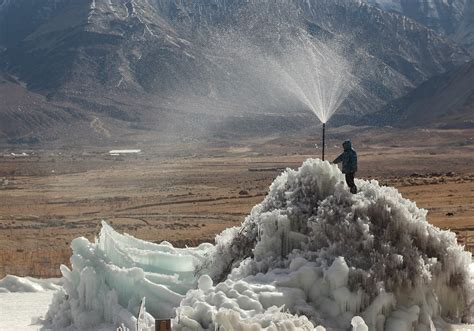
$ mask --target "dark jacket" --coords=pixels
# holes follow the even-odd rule
[[[356,151],[352,148],[352,145],[350,140],[348,140],[343,143],[344,152],[336,158],[333,162],[334,163],[338,163],[342,162],[342,172],[346,174],[347,173],[355,173],[357,170],[357,155]]]

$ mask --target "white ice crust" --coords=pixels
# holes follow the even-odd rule
[[[415,203],[403,198],[395,188],[381,186],[375,181],[356,180],[360,193],[353,195],[348,192],[339,169],[335,166],[317,159],[309,159],[297,170],[288,169],[275,180],[263,202],[254,207],[241,226],[228,229],[216,237],[216,245],[206,244],[193,248],[178,249],[166,242],[155,244],[117,233],[105,222],[95,244],[79,237],[72,242],[73,255],[71,259],[72,269],[62,266],[64,288],[55,297],[47,315],[48,326],[58,329],[72,326],[79,329],[91,329],[103,325],[123,326],[136,331],[138,312],[142,298],[146,297],[146,313],[139,325],[142,330],[153,329],[153,318],[172,318],[173,330],[349,330],[432,330],[443,320],[472,323],[474,316],[473,300],[474,284],[470,253],[457,244],[455,234],[432,226],[426,220],[426,211],[418,208]]]
[[[31,277],[20,277],[12,275],[8,275],[0,280],[0,293],[32,293],[39,292],[52,291],[57,290],[61,288],[61,280],[56,278],[46,279],[39,279]]]

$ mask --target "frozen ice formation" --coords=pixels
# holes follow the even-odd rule
[[[241,226],[228,229],[217,236],[215,245],[205,244],[195,248],[178,249],[167,243],[155,244],[117,233],[105,223],[95,244],[81,237],[73,241],[72,269],[62,266],[64,288],[56,296],[47,316],[48,323],[57,328],[72,325],[79,329],[91,328],[104,324],[123,325],[132,330],[136,330],[136,317],[142,297],[146,297],[146,315],[140,324],[143,331],[153,326],[153,318],[172,318],[174,330],[371,330],[434,330],[443,320],[472,323],[474,316],[474,280],[471,269],[471,255],[458,245],[454,233],[436,228],[426,221],[426,211],[418,208],[415,203],[403,198],[395,188],[381,186],[375,181],[358,180],[359,193],[354,195],[348,192],[341,173],[336,166],[318,159],[309,159],[297,170],[288,169],[275,180],[263,202],[254,207]]]
[[[24,293],[43,292],[57,290],[61,287],[59,279],[39,279],[31,277],[20,277],[11,275],[7,275],[2,279],[0,281],[0,293],[17,293],[15,292]]]
[[[136,318],[142,298],[146,297],[146,310],[156,318],[173,316],[175,309],[180,303],[188,290],[195,287],[195,278],[194,274],[196,266],[202,264],[205,254],[213,245],[203,244],[196,248],[179,249],[166,242],[156,244],[140,240],[128,235],[120,235],[104,222],[97,243],[90,243],[86,238],[78,238],[72,241],[73,256],[71,258],[72,271],[65,266],[60,266],[63,277],[63,290],[56,295],[50,308],[47,318],[54,328],[63,328],[72,325],[80,329],[91,329],[103,323],[113,324],[119,326],[123,323],[128,329],[136,330]],[[145,319],[151,326],[154,320],[148,313]]]

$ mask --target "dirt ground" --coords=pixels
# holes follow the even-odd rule
[[[183,152],[173,156],[170,151],[147,146],[137,155],[110,156],[107,149],[74,150],[17,150],[13,156],[7,148],[0,158],[0,277],[9,274],[47,277],[59,275],[59,265],[69,261],[71,240],[82,235],[92,240],[100,229],[100,221],[105,220],[120,232],[126,232],[140,238],[156,242],[167,240],[178,246],[195,245],[204,241],[212,242],[216,234],[228,227],[240,225],[253,206],[262,201],[270,184],[277,175],[287,167],[296,168],[308,157],[314,157],[315,150],[309,140],[299,139],[293,144],[279,143],[279,139],[257,142],[241,142],[237,145],[202,147],[185,145],[177,149]],[[458,231],[460,241],[473,249],[474,243],[468,239],[474,232],[474,148],[470,145],[441,144],[437,141],[420,144],[409,144],[388,146],[362,142],[365,138],[362,134],[359,143],[359,178],[379,180],[383,184],[397,187],[404,197],[416,201],[417,205],[428,210],[428,221],[437,226]],[[336,147],[339,140],[336,136],[328,149],[327,159],[333,159],[341,150]],[[463,132],[460,137],[470,137],[472,132]]]

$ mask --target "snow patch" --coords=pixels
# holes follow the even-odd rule
[[[6,276],[0,280],[0,293],[6,293],[19,292],[23,293],[34,292],[41,292],[59,290],[61,287],[61,279],[38,279],[30,277],[21,277],[10,275]]]
[[[20,153],[15,153],[13,152],[9,154],[13,157],[26,157],[30,156],[28,154],[24,152]]]
[[[130,154],[136,154],[141,153],[141,150],[139,149],[131,149],[129,150],[110,150],[109,153],[111,155]]]
[[[44,317],[54,294],[53,290],[52,291],[39,292],[23,293],[19,292],[15,293],[0,293],[0,330],[5,331],[15,331],[40,330],[42,326],[41,321]]]

